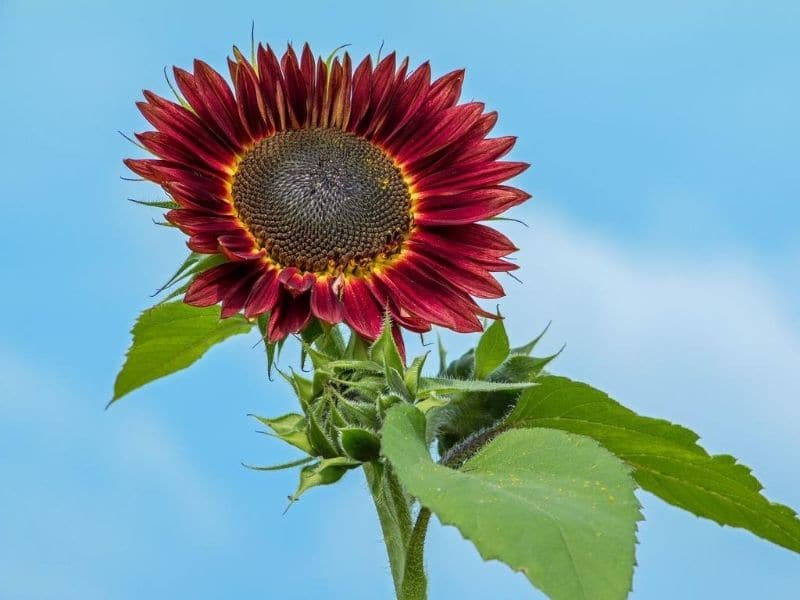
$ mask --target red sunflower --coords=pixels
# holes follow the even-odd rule
[[[183,99],[178,105],[146,90],[138,108],[155,129],[136,136],[157,159],[126,159],[125,164],[140,176],[161,185],[180,207],[165,217],[189,236],[188,247],[199,253],[224,254],[228,261],[199,275],[188,288],[184,302],[203,307],[221,302],[223,318],[242,311],[247,318],[269,313],[268,339],[275,341],[304,328],[312,316],[330,324],[345,322],[366,339],[375,339],[381,330],[383,312],[388,310],[395,323],[411,331],[426,332],[434,323],[460,332],[480,331],[479,316],[490,316],[472,298],[499,298],[504,292],[492,273],[516,268],[504,258],[516,249],[507,237],[480,222],[530,198],[527,193],[502,183],[527,168],[527,163],[499,160],[513,147],[515,137],[486,138],[498,118],[478,102],[459,103],[464,70],[451,72],[433,81],[427,61],[409,74],[407,58],[398,65],[394,52],[374,65],[368,56],[353,70],[349,55],[326,63],[305,46],[299,60],[290,46],[280,59],[270,47],[259,46],[253,63],[235,49],[229,65],[233,88],[205,62],[195,61],[193,74],[175,67],[174,75]]]

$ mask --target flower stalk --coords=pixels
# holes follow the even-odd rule
[[[394,584],[395,592],[398,600],[427,600],[427,579],[424,569],[424,546],[431,512],[427,509],[421,506],[412,527],[411,502],[390,466],[376,462],[363,465],[364,470],[380,522]]]

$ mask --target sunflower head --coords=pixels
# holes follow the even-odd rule
[[[506,236],[480,223],[529,198],[527,193],[503,183],[528,167],[525,163],[500,160],[513,146],[515,137],[487,137],[498,116],[477,102],[459,103],[463,71],[454,71],[432,81],[428,62],[408,73],[408,58],[398,63],[394,52],[376,64],[367,56],[354,69],[349,54],[325,62],[305,45],[299,60],[291,45],[280,58],[270,47],[259,46],[252,62],[236,50],[228,61],[232,85],[203,61],[195,61],[192,73],[175,67],[174,74],[180,94],[177,104],[146,90],[138,108],[155,129],[136,136],[156,158],[125,160],[130,170],[162,186],[179,207],[165,216],[188,236],[187,245],[196,252],[223,255],[227,261],[198,275],[186,291],[185,302],[202,307],[221,302],[223,317],[242,311],[249,318],[269,313],[268,336],[271,342],[303,329],[313,316],[329,324],[344,322],[368,340],[380,334],[385,311],[397,327],[424,333],[434,324],[464,332],[481,330],[480,316],[494,316],[481,309],[473,298],[499,298],[504,292],[492,274],[516,268],[504,258],[516,249]]]

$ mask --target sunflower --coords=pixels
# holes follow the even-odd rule
[[[138,141],[157,158],[124,161],[137,175],[161,185],[179,207],[164,216],[188,236],[188,247],[198,253],[223,254],[227,261],[198,275],[186,291],[184,302],[200,307],[221,303],[223,318],[242,312],[248,319],[269,313],[268,337],[271,342],[303,329],[313,316],[329,324],[344,322],[366,339],[378,337],[387,310],[396,326],[422,333],[435,324],[461,332],[481,331],[480,316],[492,317],[473,298],[499,298],[504,292],[492,273],[515,269],[505,257],[516,249],[506,236],[478,221],[487,220],[530,197],[525,192],[502,183],[527,168],[525,163],[499,160],[513,147],[516,137],[487,137],[498,117],[479,102],[459,103],[464,71],[454,71],[432,81],[428,62],[408,74],[408,58],[398,64],[394,52],[375,64],[366,56],[354,70],[348,54],[325,61],[314,55],[306,43],[299,60],[291,45],[280,58],[271,48],[260,45],[250,61],[235,48],[228,62],[232,85],[206,63],[196,59],[192,73],[175,67],[179,104],[147,91],[138,107],[155,130],[137,134]]]

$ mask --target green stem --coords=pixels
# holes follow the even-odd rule
[[[398,596],[400,600],[427,600],[427,581],[424,568],[424,547],[428,525],[430,520],[431,513],[429,509],[421,506],[407,548],[405,562],[405,566],[400,594]]]
[[[390,467],[378,462],[364,464],[364,469],[379,519],[388,556],[396,592],[399,597],[405,566],[405,551],[411,534],[412,526],[408,500],[397,479]]]
[[[377,511],[387,551],[397,600],[427,600],[427,584],[423,566],[423,549],[430,513],[425,509],[421,509],[416,522],[412,528],[410,500],[390,466],[377,462],[364,464],[364,470]]]

